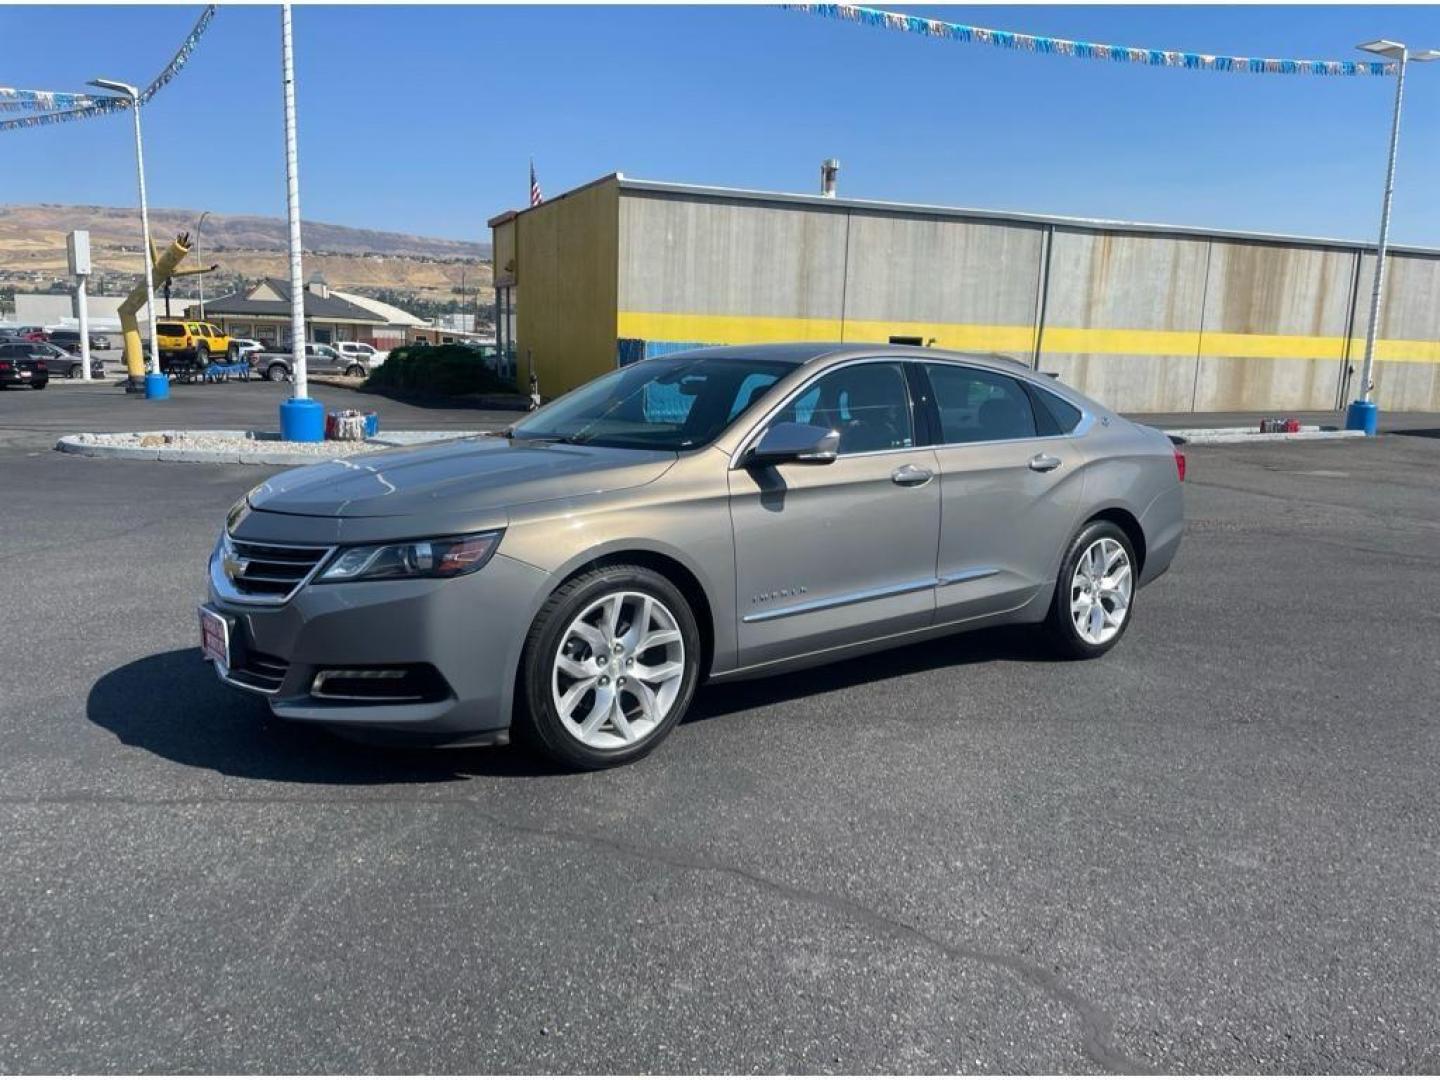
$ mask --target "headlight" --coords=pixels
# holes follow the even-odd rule
[[[226,532],[233,532],[250,513],[249,492],[232,505],[226,515]]]
[[[415,578],[452,578],[472,573],[482,568],[494,554],[502,534],[497,531],[473,535],[344,548],[318,578],[318,582],[329,582]]]

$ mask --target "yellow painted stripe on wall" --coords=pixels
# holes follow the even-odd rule
[[[776,341],[885,341],[892,336],[911,336],[942,347],[964,351],[1027,353],[1033,348],[1033,328],[1025,325],[934,323],[824,319],[794,317],[620,312],[617,319],[618,337],[661,341],[753,344]],[[1340,360],[1344,354],[1344,337],[1108,328],[1076,328],[1047,326],[1042,341],[1043,353],[1275,359]],[[1376,347],[1376,360],[1405,363],[1440,363],[1440,341],[1380,339]],[[1358,361],[1363,354],[1363,339],[1352,341],[1350,355]]]

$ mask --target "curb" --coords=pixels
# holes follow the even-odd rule
[[[1366,438],[1365,432],[1356,430],[1321,430],[1316,426],[1296,432],[1261,433],[1248,428],[1192,429],[1166,429],[1165,434],[1188,445],[1227,445],[1234,444],[1334,440],[1341,439]]]

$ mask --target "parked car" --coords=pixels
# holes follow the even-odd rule
[[[44,343],[25,341],[0,342],[0,387],[21,386],[27,385],[35,389],[44,389],[48,384],[50,374],[46,357],[37,347]]]
[[[265,347],[259,340],[230,337],[230,355],[238,359],[244,359],[248,361],[252,354],[264,351]]]
[[[16,327],[13,332],[15,336],[23,340],[33,342],[44,341],[48,339],[48,332],[42,326],[28,325]]]
[[[307,373],[318,374],[343,374],[362,377],[368,372],[360,360],[344,355],[335,347],[328,344],[307,342],[305,346]],[[270,381],[285,381],[292,377],[293,356],[291,351],[287,348],[252,353],[249,359],[253,369]]]
[[[83,360],[79,355],[60,347],[53,339],[51,341],[31,343],[31,355],[45,360],[51,376],[78,379],[83,377]],[[104,366],[102,361],[92,358],[91,363],[91,377],[104,378]]]
[[[206,367],[213,358],[226,358],[230,353],[230,339],[221,329],[207,322],[186,320],[161,319],[156,322],[156,329],[160,368],[163,373],[189,374]]]
[[[367,343],[359,342],[338,342],[334,347],[345,358],[356,362],[364,366],[367,371],[372,370],[382,365],[389,354],[388,350],[382,351]]]
[[[78,353],[80,349],[80,334],[78,330],[58,329],[49,332],[48,341],[71,353]],[[94,351],[109,348],[108,339],[100,335],[89,334],[89,348]]]
[[[1169,568],[1182,536],[1184,459],[1163,433],[1130,421],[1018,362],[914,347],[801,344],[702,349],[634,363],[595,379],[502,432],[286,471],[255,487],[230,510],[209,563],[208,601],[200,610],[203,647],[224,682],[265,696],[279,718],[437,745],[494,745],[516,733],[569,767],[598,768],[633,760],[651,751],[686,713],[699,682],[767,675],[968,629],[1015,623],[1037,625],[1061,657],[1098,658],[1116,645],[1133,622],[1136,591]]]

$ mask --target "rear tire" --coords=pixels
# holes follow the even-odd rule
[[[1044,628],[1056,655],[1071,659],[1097,659],[1118,644],[1133,619],[1135,583],[1139,571],[1131,543],[1123,530],[1108,520],[1094,520],[1085,525],[1067,547],[1057,578],[1052,603]]]
[[[354,364],[346,369],[346,375],[350,377],[363,378],[366,373],[364,368],[358,364]]]
[[[276,363],[270,365],[266,370],[265,376],[267,381],[274,382],[280,382],[286,379],[288,372],[286,368],[283,364]]]
[[[527,638],[521,664],[521,686],[517,698],[516,735],[550,758],[570,768],[594,770],[630,763],[647,755],[668,735],[689,707],[700,676],[701,639],[695,617],[683,594],[664,576],[643,566],[616,565],[585,572],[558,588],[539,611]]]

